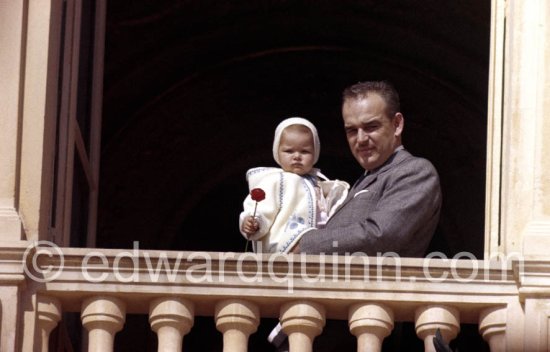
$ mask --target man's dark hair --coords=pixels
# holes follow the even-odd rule
[[[391,83],[387,81],[367,81],[365,82],[359,82],[344,89],[342,96],[342,101],[343,103],[348,100],[357,99],[364,99],[371,93],[377,93],[386,103],[386,112],[390,118],[393,118],[397,112],[400,112],[400,104],[399,95]]]

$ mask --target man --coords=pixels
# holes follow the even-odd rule
[[[406,257],[424,257],[439,220],[441,204],[441,193],[438,174],[432,164],[428,160],[412,156],[402,145],[402,135],[404,127],[404,118],[401,112],[398,93],[389,82],[361,82],[345,89],[343,94],[342,117],[349,146],[355,158],[365,171],[352,188],[347,198],[322,229],[307,230],[292,252],[316,254],[323,253],[382,255],[387,252],[393,252]],[[344,321],[327,321],[327,325],[321,335],[315,339],[314,351],[332,351],[351,350],[355,342]],[[399,346],[408,333],[414,338],[414,327],[397,324],[388,342],[397,350],[402,350]],[[274,337],[279,342],[284,341],[277,350],[287,351],[288,343],[281,334]]]
[[[400,110],[399,95],[389,82],[363,82],[344,89],[342,112],[346,135],[352,153],[365,172],[351,190],[346,200],[329,220],[325,228],[307,231],[293,251],[314,254],[323,253],[365,253],[373,256],[387,252],[395,252],[401,256],[412,257],[423,257],[427,249],[439,219],[441,204],[441,194],[438,174],[432,164],[425,159],[412,156],[402,145],[402,135],[404,127],[404,118]]]

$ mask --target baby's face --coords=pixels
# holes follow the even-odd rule
[[[311,133],[292,129],[286,129],[282,132],[278,151],[279,161],[284,171],[294,173],[302,176],[310,172],[313,167],[314,161],[314,148],[313,137]]]

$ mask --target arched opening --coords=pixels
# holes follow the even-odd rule
[[[437,2],[347,2],[327,1],[315,5],[306,1],[211,5],[205,2],[165,5],[150,2],[112,3],[108,9],[101,186],[98,245],[109,247],[128,247],[137,239],[143,248],[169,248],[207,250],[234,250],[240,248],[234,220],[246,191],[244,172],[251,166],[273,165],[270,150],[274,127],[283,118],[296,115],[307,117],[317,124],[321,134],[322,152],[319,165],[328,176],[353,181],[360,170],[347,149],[340,120],[340,94],[343,87],[360,80],[389,78],[399,89],[406,121],[405,145],[412,152],[430,159],[440,172],[445,200],[439,232],[449,254],[467,250],[481,257],[483,241],[487,74],[488,68],[490,4],[476,1],[450,5]],[[203,241],[196,233],[210,231],[216,240]]]
[[[176,2],[124,1],[109,2],[107,17],[102,156],[97,246],[111,248],[131,248],[133,241],[139,241],[140,248],[221,251],[242,251],[245,243],[237,228],[237,217],[247,190],[244,174],[252,166],[272,165],[271,145],[274,128],[282,118],[302,115],[318,125],[322,147],[319,166],[327,176],[353,182],[360,171],[346,144],[340,117],[340,95],[343,87],[361,80],[389,79],[400,91],[406,126],[404,144],[412,153],[430,159],[440,173],[444,198],[442,217],[431,248],[451,256],[462,251],[472,252],[478,259],[483,256],[490,2],[479,1],[443,2],[437,0],[377,1],[304,1],[235,2],[187,1]]]

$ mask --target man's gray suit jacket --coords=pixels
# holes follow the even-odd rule
[[[442,199],[438,174],[433,165],[426,159],[415,157],[401,147],[379,168],[368,173],[362,181],[351,189],[348,197],[327,223],[325,228],[312,230],[305,233],[299,244],[300,252],[309,254],[330,253],[348,254],[357,253],[364,253],[370,256],[381,255],[388,252],[394,252],[403,257],[424,257],[439,220]]]

